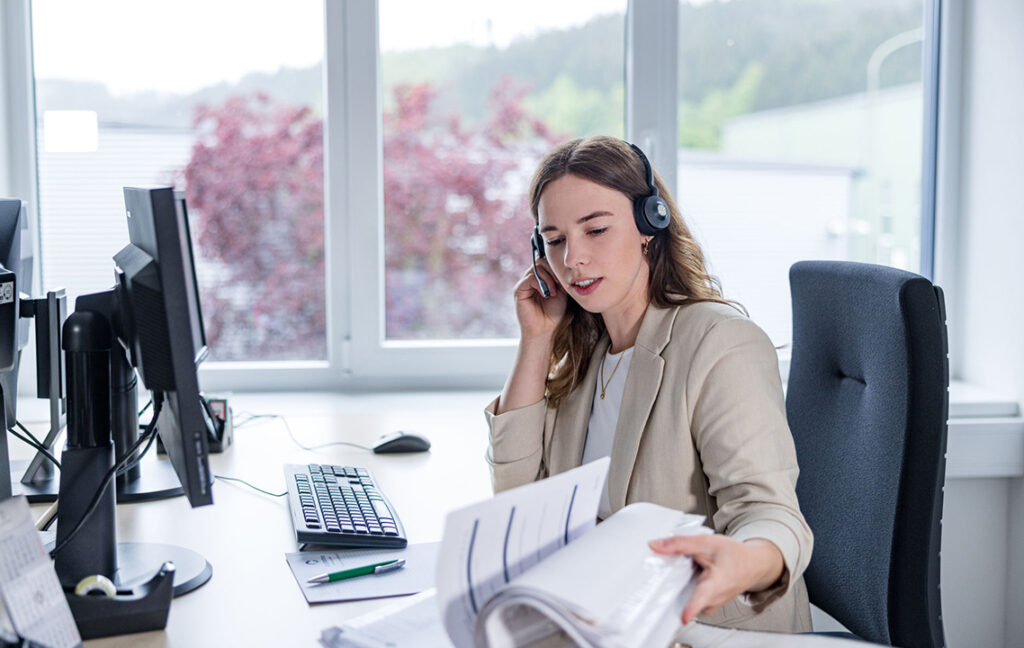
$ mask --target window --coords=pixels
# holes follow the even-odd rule
[[[486,1],[470,3],[453,0],[425,3],[414,0],[382,0],[380,7],[380,41],[383,94],[383,182],[385,270],[385,340],[511,338],[519,335],[509,295],[528,262],[530,219],[527,191],[530,178],[541,157],[558,141],[590,134],[624,134],[624,0],[572,3]]]
[[[205,388],[490,387],[500,383],[511,364],[517,332],[510,290],[529,262],[526,185],[539,158],[556,140],[597,133],[625,136],[643,146],[673,190],[728,297],[741,301],[778,344],[789,342],[788,266],[799,258],[851,259],[921,269],[921,232],[934,216],[922,183],[934,142],[921,135],[934,59],[920,48],[933,26],[921,19],[934,0],[871,1],[761,0],[602,0],[584,3],[433,2],[213,1],[158,4],[108,1],[102,5],[56,0],[0,2],[7,35],[24,23],[26,36],[3,41],[10,70],[33,69],[34,77],[10,76],[4,134],[18,166],[10,174],[14,195],[35,196],[35,184],[17,171],[37,168],[43,287],[66,286],[72,296],[112,285],[112,255],[125,243],[121,185],[172,183],[188,192],[213,355],[202,373]],[[34,84],[35,116],[20,106]],[[22,131],[38,133],[31,143],[21,143]]]
[[[112,0],[99,5],[68,0],[38,0],[33,3],[33,58],[35,71],[39,206],[44,289],[67,287],[70,307],[78,294],[106,289],[113,283],[112,255],[128,242],[121,187],[172,185],[187,192],[211,360],[326,360],[322,91],[323,30],[322,5],[314,0],[239,3],[226,0],[178,1],[162,5]]]
[[[923,104],[922,79],[923,1],[821,3],[809,0],[783,1],[683,2],[679,6],[678,198],[692,228],[702,244],[728,298],[739,300],[778,345],[791,340],[788,266],[800,259],[839,259],[889,265],[918,272],[920,259]]]

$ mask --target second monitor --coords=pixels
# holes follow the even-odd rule
[[[200,402],[197,369],[206,351],[187,221],[171,189],[124,189],[130,244],[114,256],[116,285],[112,290],[80,296],[64,328],[68,384],[68,431],[61,478],[61,505],[58,514],[56,569],[63,584],[73,584],[88,574],[102,574],[112,579],[119,589],[133,589],[159,570],[165,560],[175,562],[174,594],[178,595],[203,584],[211,575],[210,565],[197,553],[169,545],[116,544],[114,532],[114,491],[111,478],[115,464],[128,465],[130,456],[114,459],[112,434],[118,414],[110,411],[119,394],[134,389],[136,371],[154,397],[156,431],[162,439],[184,493],[192,506],[212,504],[212,478],[207,461],[210,422]],[[137,420],[137,413],[128,407],[123,416]],[[92,503],[98,492],[102,494],[102,504]]]

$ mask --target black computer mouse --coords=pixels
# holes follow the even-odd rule
[[[431,446],[430,442],[424,436],[410,432],[399,431],[392,433],[382,435],[378,441],[373,445],[372,449],[374,453],[404,453],[421,452],[429,450]]]

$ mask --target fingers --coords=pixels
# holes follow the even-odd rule
[[[682,621],[685,624],[692,622],[698,615],[714,613],[743,589],[737,590],[736,579],[727,556],[729,547],[729,539],[716,535],[697,535],[693,536],[675,536],[651,541],[649,545],[655,552],[667,555],[686,555],[702,568],[694,593],[683,610]]]
[[[691,536],[676,536],[649,541],[649,547],[657,553],[677,555],[691,555],[708,552],[713,548],[716,536],[712,535],[695,535]]]
[[[517,300],[532,300],[542,295],[541,289],[537,280],[531,269],[517,284],[514,290],[514,293]]]
[[[711,570],[703,570],[698,578],[697,585],[692,596],[683,610],[681,619],[684,624],[688,624],[704,611],[707,605],[707,601],[711,593],[711,586],[709,583],[713,578]]]
[[[717,570],[708,568],[702,571],[693,594],[683,611],[681,619],[684,624],[688,624],[702,614],[706,615],[715,613],[726,603],[736,596],[725,577]]]
[[[537,273],[539,273],[551,292],[551,294],[555,294],[558,290],[559,287],[556,279],[548,264],[546,259],[539,259],[537,262]],[[536,281],[536,275],[534,275],[535,279]]]
[[[526,269],[522,278],[517,284],[515,288],[516,299],[532,299],[544,297],[538,279],[531,266]],[[560,290],[560,286],[544,260],[539,260],[537,266],[537,272],[544,281],[547,286],[551,296],[558,294]]]
[[[694,620],[701,614],[709,614],[717,610],[720,606],[713,606],[711,601],[715,594],[710,572],[704,571],[692,596],[683,611],[681,618],[683,625],[688,624]]]

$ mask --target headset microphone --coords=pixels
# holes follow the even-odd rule
[[[532,250],[531,254],[533,263],[533,271],[544,297],[551,297],[550,290],[546,283],[540,276],[537,270],[537,258],[545,258],[544,246],[544,242],[539,230],[539,226],[535,226],[531,238],[531,242]]]

